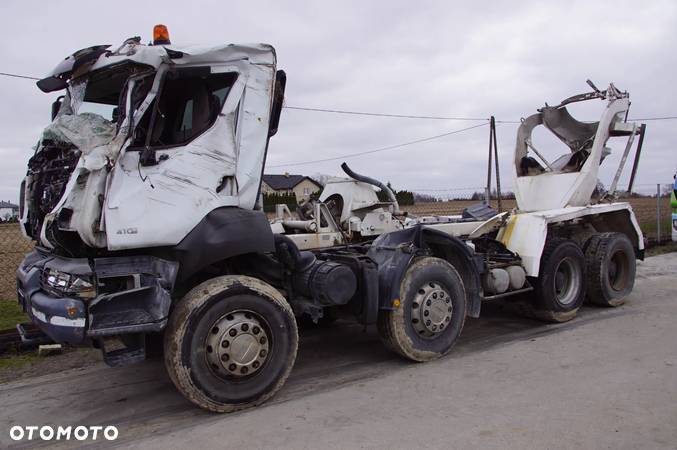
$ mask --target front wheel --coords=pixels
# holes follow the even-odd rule
[[[230,412],[258,405],[271,397],[282,387],[294,364],[298,343],[297,327],[292,310],[280,293],[268,284],[254,278],[242,276],[222,276],[204,282],[191,290],[179,303],[172,313],[165,335],[165,364],[170,377],[177,388],[187,399],[201,408],[216,412]]]
[[[448,353],[461,333],[466,315],[466,295],[462,280],[455,268],[445,260],[432,257],[417,258],[409,267],[401,283],[399,302],[395,301],[393,309],[380,312],[378,323],[379,334],[386,347],[413,361],[422,362],[436,359]]]

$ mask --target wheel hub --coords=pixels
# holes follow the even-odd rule
[[[211,370],[220,376],[225,375],[239,377],[250,375],[256,372],[262,367],[268,356],[270,343],[270,339],[265,329],[262,325],[263,319],[255,313],[248,311],[235,311],[220,318],[213,324],[205,342],[205,352],[208,364]]]
[[[439,283],[431,282],[419,288],[412,303],[411,310],[412,323],[416,331],[423,337],[433,337],[442,332],[448,325],[451,319],[453,308],[450,295]]]
[[[561,260],[556,269],[554,280],[555,295],[559,303],[563,305],[568,305],[574,302],[577,297],[578,287],[582,281],[582,275],[571,258],[565,258]]]

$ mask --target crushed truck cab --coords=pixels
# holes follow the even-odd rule
[[[21,229],[39,244],[36,250],[27,257],[17,273],[19,294],[28,311],[54,340],[81,344],[97,337],[124,332],[162,330],[166,324],[175,280],[186,278],[230,252],[261,252],[273,250],[273,242],[265,216],[254,214],[269,137],[275,134],[285,80],[283,72],[276,72],[275,50],[267,45],[176,48],[169,46],[147,46],[132,38],[114,51],[108,46],[96,46],[73,53],[37,86],[46,91],[67,89],[54,108],[53,122],[44,130],[22,187]],[[215,238],[224,228],[230,232]],[[115,314],[108,310],[114,303]]]
[[[113,251],[142,247],[170,247],[178,245],[213,209],[231,207],[253,210],[256,204],[269,137],[275,133],[281,104],[273,106],[275,86],[282,97],[285,76],[276,72],[276,61],[274,49],[268,45],[200,47],[186,48],[141,45],[136,41],[128,41],[114,52],[99,48],[77,52],[71,57],[78,68],[65,71],[60,66],[48,79],[60,79],[69,84],[52,124],[45,130],[31,161],[23,190],[24,204],[21,220],[24,231],[45,247],[73,253],[83,247]],[[82,111],[86,108],[111,111],[109,118]]]
[[[468,317],[480,317],[482,302],[503,299],[528,304],[540,318],[559,322],[572,319],[585,300],[604,306],[618,306],[633,288],[636,258],[643,258],[644,240],[629,204],[615,201],[614,186],[600,202],[590,198],[609,138],[628,137],[623,163],[642,127],[624,121],[629,96],[614,87],[572,97],[525,120],[518,132],[514,169],[518,209],[499,213],[485,204],[472,206],[459,215],[411,217],[401,211],[395,195],[380,180],[359,174],[343,163],[345,178],[331,178],[318,199],[303,204],[294,212],[279,204],[272,222],[262,210],[261,187],[269,141],[278,128],[286,83],[286,73],[277,69],[275,50],[266,44],[187,47],[171,45],[166,27],[160,26],[152,45],[142,45],[140,38],[129,39],[116,49],[106,45],[90,46],[69,56],[36,85],[45,92],[64,91],[52,108],[52,120],[40,137],[21,187],[21,230],[37,244],[17,269],[17,299],[36,324],[56,342],[100,347],[109,366],[141,361],[159,343],[171,381],[184,396],[199,407],[216,412],[230,412],[261,404],[279,391],[294,366],[298,345],[298,319],[324,324],[343,316],[366,326],[375,325],[386,347],[412,361],[430,361],[450,353]],[[543,124],[568,147],[568,154],[554,162],[545,161],[530,139],[532,129]],[[574,120],[563,107],[572,101],[607,100],[600,122],[590,125]]]

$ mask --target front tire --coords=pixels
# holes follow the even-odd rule
[[[297,327],[291,307],[276,289],[258,279],[242,276],[222,276],[204,282],[192,289],[178,304],[172,313],[165,335],[165,366],[175,386],[189,401],[204,409],[215,412],[231,412],[258,405],[273,396],[284,384],[294,364],[298,343]]]
[[[423,257],[417,259],[410,265],[401,282],[399,305],[394,305],[393,310],[382,311],[378,320],[379,334],[386,347],[413,361],[420,362],[434,360],[448,353],[454,345],[462,330],[466,315],[466,295],[462,280],[455,268],[445,260],[432,257]]]
[[[585,260],[582,250],[574,241],[555,237],[547,242],[542,253],[540,264],[539,276],[534,282],[534,290],[537,316],[548,321],[557,322],[565,322],[574,318],[585,298]]]

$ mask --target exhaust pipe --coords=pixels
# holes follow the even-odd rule
[[[348,166],[344,161],[341,165],[342,170],[350,177],[354,179],[377,187],[386,193],[388,197],[394,204],[395,209],[394,214],[400,214],[399,205],[395,195],[390,188],[386,185],[379,181],[375,179],[362,175],[357,174],[351,169]]]

